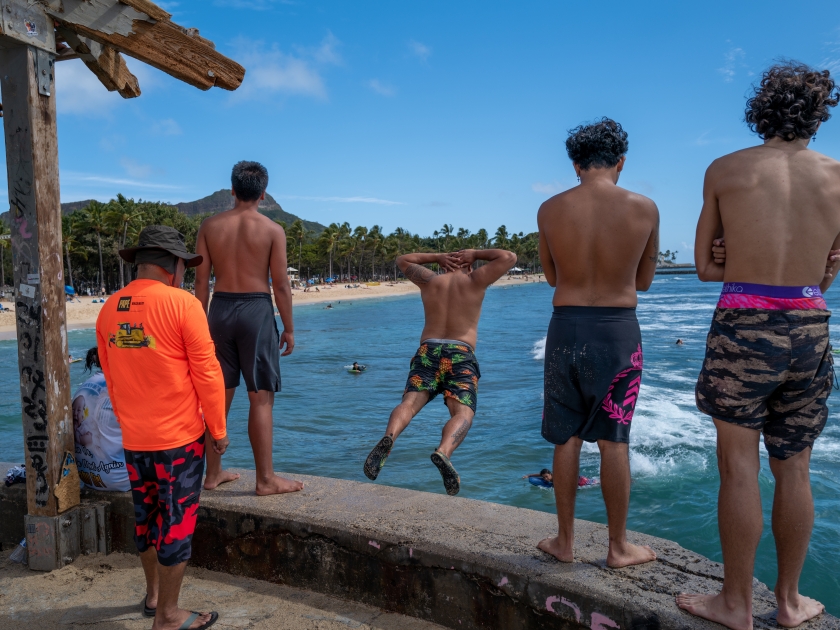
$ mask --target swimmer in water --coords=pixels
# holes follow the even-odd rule
[[[356,362],[355,361],[352,365],[352,369],[356,371],[361,371],[361,366]]]
[[[684,345],[684,341],[683,343],[682,339],[677,339],[676,344],[674,345],[680,346]]]
[[[521,478],[525,479],[529,478],[538,477],[542,478],[547,483],[553,484],[553,475],[551,470],[547,469],[541,469],[540,473],[525,475]]]

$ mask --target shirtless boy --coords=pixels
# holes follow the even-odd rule
[[[281,387],[279,357],[291,354],[294,348],[291,290],[287,274],[286,237],[281,226],[258,212],[259,202],[264,199],[268,180],[267,169],[257,162],[238,162],[232,170],[232,194],[235,199],[234,208],[206,219],[198,231],[196,250],[204,259],[196,269],[196,295],[207,312],[209,299],[209,282],[212,268],[217,280],[208,316],[210,331],[224,376],[226,392],[226,417],[240,380],[240,373],[244,376],[250,403],[248,430],[256,465],[256,495],[269,495],[301,490],[304,484],[277,476],[273,470],[273,407],[275,394]],[[205,489],[212,490],[220,484],[238,479],[239,475],[222,469],[221,456],[208,450]],[[269,272],[284,331],[278,333],[269,288]]]
[[[474,352],[477,339],[477,330],[483,299],[487,288],[505,274],[516,263],[517,255],[505,250],[466,250],[450,254],[417,253],[400,256],[396,262],[406,277],[420,287],[425,316],[425,325],[421,335],[420,347],[411,362],[409,375],[402,401],[392,412],[384,436],[369,454],[364,465],[364,473],[371,481],[377,478],[397,438],[421,409],[438,394],[442,394],[451,417],[443,428],[440,444],[430,457],[439,470],[447,493],[454,496],[460,491],[460,478],[450,460],[454,451],[463,441],[471,427],[477,404],[477,393],[480,371]],[[447,272],[439,276],[422,265],[436,263]],[[474,271],[471,265],[479,259],[488,262]]]
[[[608,566],[621,567],[648,562],[657,558],[651,548],[634,545],[626,540],[626,525],[630,493],[629,434],[642,376],[643,363],[640,328],[636,317],[637,291],[646,291],[653,281],[658,253],[659,212],[653,201],[617,186],[628,146],[627,133],[615,121],[605,118],[598,122],[571,130],[565,146],[581,184],[544,202],[539,211],[540,257],[547,282],[554,288],[554,312],[548,331],[545,356],[543,437],[555,445],[553,475],[559,528],[557,536],[542,540],[537,547],[564,562],[574,561],[574,511],[579,472],[579,457],[583,441],[597,442],[601,456],[601,486],[607,512],[609,531]]]
[[[809,474],[810,452],[828,417],[827,400],[832,384],[832,362],[826,305],[822,295],[832,282],[837,263],[826,273],[826,260],[831,250],[840,248],[840,163],[807,148],[840,96],[828,71],[819,72],[796,63],[777,65],[765,72],[746,108],[746,121],[765,143],[718,158],[706,171],[703,206],[697,229],[694,256],[701,281],[725,282],[708,338],[706,356],[696,389],[697,408],[712,417],[717,430],[717,450],[720,479],[718,517],[724,564],[724,583],[719,595],[679,595],[676,603],[688,612],[739,630],[753,629],[752,586],[755,554],[763,527],[758,477],[760,467],[759,442],[762,432],[776,482],[772,518],[778,560],[777,623],[784,627],[795,627],[824,611],[822,604],[798,593],[798,583],[807,552],[814,516]],[[725,260],[711,249],[713,243],[725,235]]]

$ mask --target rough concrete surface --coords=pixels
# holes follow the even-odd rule
[[[7,630],[70,628],[144,630],[151,628],[152,620],[142,616],[140,604],[145,594],[145,582],[138,557],[125,554],[98,555],[79,558],[74,564],[50,573],[32,572],[27,567],[8,562],[9,552],[3,552],[0,558],[0,628]],[[442,627],[414,618],[386,612],[372,607],[294,588],[252,579],[231,576],[199,568],[188,568],[181,594],[181,606],[191,610],[220,612],[220,618],[213,628],[247,630],[340,630],[354,629],[434,630]]]
[[[723,566],[667,540],[630,531],[630,541],[651,546],[659,554],[656,562],[623,569],[606,568],[607,526],[584,521],[576,521],[576,562],[563,564],[535,548],[540,539],[556,532],[556,517],[552,514],[479,501],[374,484],[300,475],[287,475],[305,481],[305,490],[291,495],[255,497],[253,471],[243,470],[241,480],[202,494],[191,565],[269,582],[290,585],[460,629],[541,630],[550,628],[629,629],[709,629],[722,627],[692,616],[677,608],[673,597],[680,592],[716,593],[721,587]],[[110,548],[114,551],[132,551],[133,508],[128,494],[85,492],[84,500],[109,501]],[[0,488],[0,543],[21,532],[26,503],[23,487]],[[756,579],[754,598],[755,628],[775,628],[775,595]],[[803,630],[840,630],[840,620],[826,614],[802,626]]]

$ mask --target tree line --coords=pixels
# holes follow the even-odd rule
[[[510,233],[504,224],[492,234],[483,228],[475,232],[445,224],[429,236],[421,236],[399,227],[388,235],[379,225],[351,227],[350,223],[332,224],[319,233],[307,230],[300,219],[288,225],[277,220],[286,230],[288,265],[296,269],[302,279],[316,278],[361,281],[397,279],[399,274],[395,258],[407,252],[438,252],[496,247],[510,250],[518,255],[518,267],[535,271],[539,265],[537,233]],[[194,251],[197,232],[206,215],[187,216],[168,203],[129,199],[119,194],[106,203],[95,201],[62,217],[63,255],[66,283],[80,292],[112,292],[124,286],[133,279],[133,266],[125,263],[118,255],[118,250],[135,245],[142,227],[155,224],[171,226],[184,233],[188,250]],[[12,283],[12,263],[9,248],[10,240],[0,240],[0,287]],[[0,234],[9,234],[9,226],[4,223],[0,226]],[[192,282],[195,274],[189,269],[185,281]]]

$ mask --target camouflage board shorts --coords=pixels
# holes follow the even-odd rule
[[[706,356],[696,387],[696,402],[699,410],[715,419],[763,432],[765,445],[770,456],[780,460],[788,459],[812,445],[825,426],[828,416],[827,400],[834,381],[833,362],[828,330],[829,311],[820,309],[798,310],[771,310],[744,308],[717,308],[707,340]]]
[[[164,566],[174,566],[191,558],[191,542],[196,523],[204,466],[205,438],[203,434],[197,441],[174,449],[143,452],[125,450],[126,460],[135,512],[135,541],[138,551],[142,553],[152,547],[156,547],[159,563]]]
[[[411,362],[409,375],[404,393],[428,391],[430,401],[440,393],[444,394],[445,399],[452,399],[476,411],[478,382],[480,375],[478,363],[471,347],[467,344],[457,340],[446,340],[430,339],[422,342]]]

